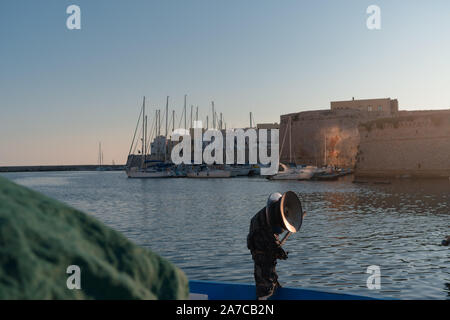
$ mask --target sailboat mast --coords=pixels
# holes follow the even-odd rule
[[[166,101],[166,116],[165,114],[166,120],[165,135],[167,139],[168,133],[168,108],[169,100],[169,96],[167,96]]]
[[[185,93],[184,98],[184,121],[185,119],[184,124],[184,128],[187,129],[187,121],[186,106],[187,100],[187,96]]]
[[[289,144],[290,160],[291,164],[292,162],[292,149],[291,142],[292,128],[291,130],[292,122],[291,117],[289,117]]]
[[[214,130],[216,128],[215,117],[214,102],[215,101],[210,102],[212,103],[212,110],[213,122],[212,124]]]
[[[164,147],[164,161],[166,161],[167,156],[168,140],[167,142],[168,132],[168,110],[169,100],[169,96],[167,96],[166,101],[166,116],[165,114],[166,120],[165,134]]]
[[[175,110],[173,110],[172,113],[172,121],[173,119],[172,123],[173,121],[172,126],[172,132],[174,132],[175,128]]]
[[[191,105],[190,121],[190,128],[194,127],[193,126],[193,105]]]
[[[143,168],[144,164],[144,158],[145,140],[145,97],[144,95],[143,102],[143,113],[142,130],[142,139],[141,156],[141,168]]]
[[[129,153],[128,156],[129,157],[132,151],[134,144],[136,136],[137,133],[139,128],[139,124],[142,114],[142,107],[141,109],[141,113],[140,111],[139,116],[134,133],[131,146],[130,147]]]
[[[99,142],[99,146],[98,157],[98,163],[100,167],[101,165],[101,142]]]
[[[157,110],[158,114],[158,121],[157,119],[158,125],[158,129],[157,133],[159,137],[161,134],[161,124],[160,113],[160,109]]]
[[[148,126],[147,120],[147,116],[145,116],[145,142],[144,144],[145,148],[143,158],[144,156],[144,164],[145,166],[146,156],[148,151],[147,148],[147,124]]]
[[[159,136],[158,135],[158,110],[155,110],[155,137]]]

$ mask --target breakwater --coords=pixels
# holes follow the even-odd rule
[[[116,165],[104,166],[100,167],[97,165],[45,165],[41,166],[0,166],[0,172],[35,172],[58,171],[108,171],[125,170],[124,165]]]

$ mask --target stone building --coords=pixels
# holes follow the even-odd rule
[[[394,117],[378,119],[359,125],[360,142],[355,171],[356,176],[363,177],[450,177],[450,110],[439,110],[434,111],[401,111]]]
[[[359,135],[358,126],[362,123],[376,119],[395,115],[398,111],[398,100],[387,99],[375,99],[340,101],[331,101],[329,110],[310,111],[281,115],[280,120],[280,161],[284,163],[293,163],[319,166],[330,165],[342,167],[354,167],[359,143]]]
[[[387,116],[391,116],[395,115],[398,111],[398,100],[396,99],[385,98],[381,99],[374,99],[356,100],[354,99],[347,101],[337,101],[331,102],[331,110],[343,110],[348,109],[364,111],[371,112],[376,112],[379,114],[383,114]]]
[[[262,124],[257,124],[257,129],[264,129],[268,130],[275,129],[279,129],[280,127],[281,126],[277,123],[260,123]]]

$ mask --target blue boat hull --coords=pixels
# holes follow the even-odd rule
[[[256,300],[255,291],[256,293],[255,285],[234,283],[203,281],[192,280],[189,282],[191,297],[191,299],[224,300]],[[330,292],[306,289],[294,288],[280,288],[269,300],[374,300],[375,298],[362,296]]]

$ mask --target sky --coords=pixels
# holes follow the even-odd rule
[[[0,0],[0,166],[25,165],[97,164],[99,142],[103,143],[104,163],[125,163],[144,95],[151,122],[155,109],[164,108],[166,96],[170,96],[169,110],[175,110],[178,125],[186,93],[188,105],[198,106],[201,120],[211,115],[211,100],[215,101],[216,111],[222,112],[228,127],[248,126],[251,111],[256,122],[279,122],[280,114],[329,108],[330,101],[389,97],[398,99],[400,109],[405,110],[450,108],[450,0],[420,1],[332,0],[326,1],[276,0],[70,0]],[[68,30],[66,8],[73,3],[81,8],[81,30]],[[366,8],[377,4],[381,10],[381,30],[368,30]]]

